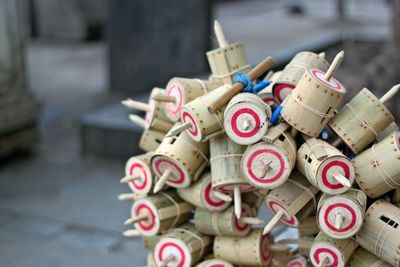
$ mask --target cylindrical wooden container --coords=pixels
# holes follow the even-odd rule
[[[394,132],[388,137],[360,154],[353,159],[353,163],[355,171],[355,178],[358,185],[369,197],[376,198],[393,189],[400,187],[400,132]]]
[[[248,62],[242,42],[241,44],[237,42],[222,48],[218,48],[210,51],[206,53],[212,74],[212,79],[215,80],[220,81],[224,84],[233,85],[235,78],[235,74],[238,72],[242,72],[247,73],[250,69],[250,65]]]
[[[248,93],[240,93],[231,99],[226,108],[224,114],[224,129],[229,138],[238,144],[247,145],[256,143],[264,136],[268,129],[269,120],[271,116],[271,109],[261,98],[254,94]]]
[[[222,83],[217,81],[212,81],[196,79],[178,78],[172,78],[168,83],[166,87],[166,95],[171,96],[175,98],[175,102],[169,102],[165,104],[165,113],[168,118],[172,121],[178,121],[180,117],[181,111],[182,106],[192,101],[198,97],[203,95],[213,90],[222,85]]]
[[[136,229],[143,235],[148,236],[152,236],[162,232],[163,231],[171,229],[185,222],[190,218],[193,207],[192,205],[180,199],[175,191],[170,190],[166,192],[159,192],[157,195],[151,196],[135,201],[132,207],[131,212],[132,219],[141,216],[146,215],[147,219],[135,223]]]
[[[367,89],[363,88],[356,96],[341,109],[329,123],[329,127],[334,131],[353,152],[357,154],[361,152],[377,137],[378,133],[382,131],[394,121],[394,117],[381,101]]]
[[[173,124],[173,123],[167,116],[165,112],[165,103],[163,102],[159,102],[154,100],[153,97],[157,95],[163,95],[165,94],[165,90],[160,88],[153,88],[152,92],[151,90],[149,101],[148,104],[150,108],[149,111],[146,112],[145,119],[147,127],[148,128],[162,132],[167,132],[172,128]]]
[[[151,252],[150,252],[147,257],[147,267],[157,267],[154,257],[154,254]]]
[[[165,132],[161,132],[154,130],[148,129],[144,129],[144,130],[139,141],[139,148],[147,152],[151,151],[155,151],[157,148],[161,143],[164,138],[165,134]]]
[[[383,140],[387,137],[391,135],[394,132],[399,132],[400,130],[400,129],[396,122],[392,122],[389,126],[384,129],[386,130],[381,131],[376,138],[377,141],[379,142]]]
[[[176,136],[165,137],[160,145],[154,153],[151,162],[153,172],[160,178],[166,170],[171,170],[167,183],[169,186],[177,188],[188,187],[192,180],[196,180],[200,175],[208,163],[209,146],[208,142],[194,142],[185,131]],[[172,128],[174,129],[180,125],[178,124]]]
[[[328,82],[324,77],[325,73],[316,69],[311,69],[306,71],[305,71],[292,93],[285,101],[281,114],[283,119],[294,128],[308,136],[317,137],[328,123],[329,119],[334,116],[334,112],[340,103],[346,92],[346,90],[341,83],[334,78],[331,78]]]
[[[366,195],[360,190],[354,189],[349,189],[348,191],[340,195],[323,195],[320,199],[317,210],[318,222],[320,229],[329,236],[336,239],[345,239],[353,236],[360,230],[363,223],[367,199]]]
[[[329,144],[319,139],[311,138],[304,143],[299,149],[297,153],[297,167],[301,173],[303,173],[312,184],[317,187],[323,192],[329,194],[340,194],[348,190],[348,187],[344,186],[335,179],[333,175],[341,175],[348,179],[351,184],[353,185],[355,173],[353,165],[351,161],[337,149]]]
[[[216,236],[214,242],[214,253],[216,257],[226,260],[236,265],[243,266],[241,265],[250,266],[268,266],[271,261],[272,257],[272,252],[268,248],[269,245],[272,244],[272,239],[271,234],[263,235],[261,229],[254,229],[250,234],[244,237],[222,237]]]
[[[390,267],[391,265],[387,263],[373,254],[361,247],[360,248],[359,246],[350,259],[348,263],[348,267]]]
[[[237,218],[234,212],[234,207],[232,206],[225,211],[219,212],[211,212],[205,209],[197,208],[195,212],[195,225],[197,230],[204,234],[210,235],[225,236],[235,237],[236,236],[244,236],[248,234],[251,229],[251,225],[245,223],[241,223]],[[242,203],[242,217],[252,217],[253,213],[249,205]]]
[[[247,148],[241,160],[241,169],[244,177],[249,183],[258,188],[266,188],[270,189],[275,188],[283,184],[288,178],[295,165],[296,161],[297,146],[295,140],[287,129],[287,124],[283,123],[271,128],[263,139],[268,141],[259,142]]]
[[[174,257],[173,261],[166,266],[174,266],[189,267],[195,264],[212,249],[213,238],[202,234],[191,224],[185,224],[173,230],[169,233],[163,236],[157,244],[154,250],[155,258],[158,267],[162,261],[168,257],[172,256]]]
[[[341,239],[334,239],[328,236],[324,233],[320,232],[315,239],[314,243],[311,248],[310,253],[310,259],[313,265],[316,266],[327,256],[329,260],[325,266],[336,267],[344,267],[355,250],[357,246],[356,242],[353,238]]]
[[[150,164],[151,157],[153,156],[153,152],[147,152],[147,153],[140,155],[132,157],[128,160],[125,166],[125,175],[133,177],[140,177],[141,178],[129,181],[128,184],[131,190],[139,195],[145,196],[152,193],[152,190],[154,186],[154,182]]]
[[[315,210],[317,206],[317,200],[315,195],[318,193],[318,189],[309,183],[302,175],[295,171],[288,180],[282,185],[270,191],[266,198],[266,204],[269,209],[275,214],[282,210],[283,214],[280,221],[292,227],[298,227],[299,223],[299,219],[296,215],[302,211],[303,209],[308,208],[307,204],[313,205],[313,209]]]
[[[229,139],[226,135],[223,135],[210,139],[210,158],[211,172],[212,186],[215,190],[229,193],[233,191],[235,187],[239,187],[241,192],[253,191],[254,187],[247,183],[243,177],[240,170],[240,161],[244,150],[243,146],[235,143]]]
[[[288,262],[287,267],[306,267],[310,266],[307,260],[304,256],[296,256],[296,257],[289,261],[289,264]]]
[[[304,51],[296,54],[290,62],[286,65],[284,69],[279,76],[273,88],[274,97],[278,103],[282,103],[285,98],[290,95],[292,91],[299,82],[302,76],[306,70],[312,69],[316,69],[320,70],[324,72],[328,70],[329,64],[325,59],[317,54],[310,52]]]
[[[161,237],[161,235],[156,235],[152,236],[142,236],[142,239],[144,248],[148,249],[149,250],[153,250],[155,246]]]
[[[366,213],[364,223],[357,235],[357,241],[362,247],[393,266],[400,266],[400,208],[399,208],[384,200],[380,199],[373,203],[368,209]]]
[[[231,201],[225,201],[220,199],[216,197],[214,192],[212,188],[211,180],[211,176],[210,172],[204,172],[201,176],[196,182],[192,183],[189,187],[185,188],[181,188],[177,189],[178,195],[184,200],[198,207],[214,212],[219,212],[224,210],[230,205]]]
[[[192,139],[198,142],[203,141],[215,135],[223,134],[224,107],[215,113],[211,113],[208,109],[209,105],[229,91],[231,87],[227,84],[216,89],[209,93],[199,97],[192,101],[184,105],[181,110],[181,120],[183,123],[190,122],[192,126],[185,130]]]
[[[270,84],[265,88],[258,92],[257,95],[267,104],[271,107],[275,107],[277,105],[276,104],[273,93],[273,88],[275,84],[281,73],[281,71],[279,71],[272,73],[273,74],[269,77],[267,77],[263,80],[266,80],[270,81]]]
[[[235,267],[230,263],[220,259],[213,259],[211,260],[207,260],[202,262],[195,266],[198,267]]]
[[[309,216],[311,217],[307,217],[299,221],[298,229],[300,238],[304,237],[313,236],[319,233],[320,231],[317,221],[317,220],[316,216]]]

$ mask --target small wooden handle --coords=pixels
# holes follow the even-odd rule
[[[208,108],[210,112],[214,113],[223,107],[232,98],[242,90],[243,90],[243,84],[239,83],[235,83],[225,94],[218,99],[213,102]],[[256,80],[258,78],[264,73],[270,69],[275,62],[273,58],[269,57],[267,57],[247,74],[252,81]]]

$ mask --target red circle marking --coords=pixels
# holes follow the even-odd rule
[[[267,183],[272,183],[279,179],[282,175],[286,166],[284,161],[281,155],[277,152],[271,149],[270,149],[264,148],[266,149],[260,149],[253,153],[249,158],[246,166],[250,176],[257,182],[266,184]],[[254,173],[251,166],[254,159],[257,156],[262,153],[269,153],[273,155],[279,160],[280,166],[279,172],[273,177],[269,179],[265,179],[257,177]]]
[[[287,207],[285,207],[279,203],[275,201],[271,200],[269,202],[268,200],[268,205],[271,210],[276,214],[277,212],[274,206],[278,206],[279,207],[283,210],[287,212],[288,212],[286,208]],[[295,220],[294,216],[290,216],[290,220],[287,219],[286,214],[281,218],[282,221],[290,225],[294,225],[295,224]]]
[[[301,263],[299,260],[294,260],[296,261],[293,261],[289,263],[289,267],[303,267],[302,261]]]
[[[142,184],[137,183],[136,179],[129,182],[138,190],[142,190],[146,187],[148,179],[147,173],[145,170],[145,169],[142,164],[138,163],[135,163],[131,165],[130,169],[129,174],[132,175],[135,168],[137,168],[141,170],[144,175],[144,178]]]
[[[218,186],[216,189],[220,191],[231,192],[232,192],[234,187],[240,187],[241,192],[250,191],[254,190],[254,187],[246,183],[233,183],[235,184],[230,184]]]
[[[324,253],[324,252],[329,254],[333,257],[334,261],[331,265],[326,265],[326,267],[337,267],[338,265],[338,257],[335,252],[327,248],[319,248],[317,249],[316,249],[313,255],[313,257],[316,263],[319,264],[320,262],[320,260],[318,256],[320,253]]]
[[[159,159],[153,164],[155,164],[155,168],[157,172],[161,174],[162,172],[160,168],[160,164],[164,162],[173,166],[174,166],[179,173],[179,175],[178,180],[174,180],[168,179],[168,182],[172,184],[178,184],[178,185],[184,182],[184,174],[180,167],[178,165],[171,161],[169,161],[165,159]]]
[[[218,264],[220,263],[216,264],[212,264],[208,266],[210,267],[225,267],[225,265],[223,264]]]
[[[324,219],[325,223],[329,229],[336,232],[341,232],[339,233],[345,232],[349,230],[355,225],[356,221],[356,213],[352,207],[345,203],[338,203],[331,205],[327,208],[325,213],[324,215]],[[351,221],[349,225],[341,229],[338,229],[331,224],[328,219],[328,216],[331,210],[338,207],[341,207],[347,210],[351,213]]]
[[[274,98],[270,97],[267,97],[262,99],[263,101],[264,102],[268,104],[270,102],[274,102]]]
[[[206,186],[205,191],[205,199],[207,203],[214,207],[218,207],[224,205],[226,202],[222,200],[217,202],[211,198],[212,186],[210,181]]]
[[[316,69],[311,69],[310,71],[313,76],[318,80],[329,87],[330,88],[337,91],[342,91],[343,89],[343,87],[340,82],[339,82],[334,78],[332,77],[329,81],[329,82],[325,80],[326,79],[320,77],[320,75],[325,76],[325,73],[320,70]]]
[[[345,174],[344,176],[348,179],[350,178],[348,178],[350,175],[350,171],[349,166],[345,163],[341,161],[337,160],[334,160],[325,165],[322,171],[322,181],[324,185],[330,189],[336,190],[334,189],[340,189],[344,187],[343,185],[339,183],[335,184],[330,183],[327,178],[327,172],[331,167],[336,166],[336,165],[340,167],[344,170]]]
[[[234,224],[236,228],[240,231],[244,231],[250,227],[250,225],[245,223],[241,224],[236,216],[234,214]],[[242,213],[246,212],[245,211],[244,207],[243,209],[242,207]]]
[[[265,240],[268,239],[268,242],[271,243],[272,243],[271,237],[270,234],[266,234],[268,235],[264,235],[261,240],[261,251],[262,257],[265,263],[269,262],[272,255],[272,252],[269,250],[267,249],[266,251],[264,246],[264,244],[263,246]]]
[[[155,225],[155,215],[153,211],[150,207],[145,204],[140,204],[135,208],[135,212],[136,216],[141,213],[140,212],[140,211],[145,210],[151,215],[151,220],[149,224],[147,226],[144,222],[146,221],[142,221],[138,222],[139,226],[144,230],[146,231],[150,231]]]
[[[181,255],[181,259],[177,266],[175,267],[183,267],[186,260],[186,258],[184,252],[182,248],[176,244],[172,242],[167,242],[163,244],[162,244],[160,249],[159,252],[158,257],[160,262],[164,259],[162,258],[164,249],[170,246],[173,247],[174,247],[178,250],[180,255]],[[169,265],[165,266],[168,267],[168,266]]]
[[[173,115],[174,116],[179,115],[182,105],[183,101],[183,97],[182,88],[179,84],[174,83],[172,86],[167,88],[167,95],[169,96],[173,96],[172,93],[173,91],[177,91],[179,95],[179,99],[178,104],[174,103],[167,103],[167,111]]]
[[[247,108],[243,108],[238,110],[233,114],[231,122],[231,126],[234,133],[238,136],[244,138],[248,138],[254,136],[259,131],[260,127],[260,119],[257,115],[254,110]],[[252,117],[254,118],[256,125],[255,125],[253,130],[249,132],[244,132],[240,131],[237,127],[237,121],[238,117],[243,114],[248,114]]]
[[[183,123],[187,122],[186,118],[188,118],[190,121],[192,126],[187,129],[189,133],[193,136],[197,136],[199,132],[198,127],[195,120],[194,119],[191,114],[185,111],[183,112],[182,113],[182,117],[181,119]]]
[[[280,104],[281,103],[282,103],[284,99],[282,99],[281,95],[281,91],[285,89],[290,89],[292,90],[296,87],[293,85],[283,83],[275,86],[274,91],[274,95]]]

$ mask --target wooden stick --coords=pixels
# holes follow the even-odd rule
[[[149,218],[149,214],[145,213],[147,214],[143,214],[138,216],[134,218],[130,218],[125,221],[124,224],[125,225],[129,225],[137,223],[142,221],[150,219]]]
[[[239,222],[244,224],[259,225],[263,224],[266,222],[260,218],[256,217],[243,217],[239,219]]]
[[[342,51],[338,53],[331,64],[329,68],[325,74],[324,79],[328,81],[330,80],[337,70],[341,64],[343,60],[344,56],[344,51]]]
[[[343,225],[344,218],[342,214],[340,213],[338,213],[335,218],[335,228],[341,230]]]
[[[175,260],[175,256],[171,254],[171,255],[168,256],[161,261],[160,266],[161,267],[165,267],[170,263]]]
[[[351,184],[349,180],[344,176],[340,173],[336,172],[338,173],[334,173],[333,176],[334,179],[341,184],[346,187],[351,187]]]
[[[232,198],[230,196],[223,193],[217,191],[213,191],[216,197],[222,200],[227,202],[231,202],[232,200]]]
[[[139,116],[135,114],[131,114],[130,116],[129,114],[129,119],[138,126],[144,129],[146,128],[146,121],[142,118]]]
[[[141,177],[139,176],[127,176],[123,177],[120,181],[120,183],[127,183],[131,181],[141,179]]]
[[[134,200],[136,199],[136,195],[133,193],[124,193],[119,195],[118,194],[118,199],[122,201],[127,200]]]
[[[268,223],[264,228],[263,232],[263,236],[264,235],[268,234],[279,221],[284,214],[285,213],[281,210],[279,210],[275,215]]]
[[[128,99],[121,101],[122,104],[129,108],[143,111],[147,112],[150,111],[151,108],[149,104],[133,100],[128,98]]]
[[[241,208],[242,210],[241,203],[241,195],[240,188],[238,187],[234,187],[234,208],[235,214],[238,219],[240,219],[241,215]]]
[[[318,54],[319,56],[320,57],[325,59],[326,55],[326,53],[324,52],[322,52]]]
[[[151,98],[154,100],[158,102],[168,102],[172,103],[176,102],[176,98],[174,96],[164,95],[158,94],[160,95],[155,95]]]
[[[173,129],[169,132],[168,133],[166,136],[167,137],[175,136],[189,128],[193,126],[192,125],[191,121],[188,121],[184,123],[177,127]]]
[[[164,186],[169,178],[170,175],[172,171],[171,169],[166,169],[160,178],[155,185],[154,189],[154,193],[156,193],[160,191]]]
[[[285,251],[290,250],[291,247],[289,245],[281,243],[273,243],[275,244],[271,244],[266,247],[269,249],[269,250],[282,252]]]
[[[327,256],[325,256],[320,262],[317,267],[325,267],[329,262],[329,257]]]
[[[387,102],[390,99],[397,94],[400,88],[400,84],[394,86],[380,98],[380,102],[383,103]]]
[[[251,125],[248,119],[244,119],[242,123],[242,126],[244,130],[248,130]]]
[[[223,107],[226,103],[230,101],[231,98],[242,91],[243,87],[244,87],[242,83],[236,83],[234,84],[233,84],[229,91],[228,91],[222,96],[214,101],[208,108],[210,112],[214,113]],[[253,81],[257,79],[258,78],[269,69],[270,69],[275,62],[271,57],[268,57],[265,59],[254,68],[248,73],[249,78]]]
[[[141,236],[141,234],[138,230],[134,229],[129,229],[131,230],[127,230],[123,232],[123,236],[128,237],[137,237]]]
[[[215,20],[214,23],[214,31],[220,48],[222,48],[227,47],[229,43],[228,42],[226,39],[226,38],[221,25],[218,20]]]

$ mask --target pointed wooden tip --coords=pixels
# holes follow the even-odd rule
[[[265,221],[260,218],[256,217],[243,217],[239,219],[239,222],[245,224],[257,225],[261,225],[265,223]]]
[[[184,123],[176,127],[175,127],[168,132],[166,136],[167,137],[177,136],[179,134],[192,126],[192,125],[191,121],[188,121]]]
[[[235,215],[239,220],[241,216],[241,209],[242,211],[241,202],[241,196],[240,189],[239,187],[235,187],[234,190],[234,209]]]
[[[129,98],[120,102],[125,106],[129,108],[143,111],[147,112],[151,109],[149,104],[133,100]]]
[[[134,193],[125,193],[118,195],[118,199],[122,201],[129,200],[135,200],[136,197]]]
[[[176,98],[173,96],[158,94],[160,95],[155,95],[151,98],[155,101],[160,102],[174,103],[176,102]]]
[[[140,176],[127,176],[123,177],[120,181],[120,183],[127,183],[134,180],[139,179],[140,179]]]
[[[140,237],[141,235],[141,234],[138,230],[134,229],[130,229],[132,230],[127,230],[123,232],[123,236],[128,237]]]
[[[351,184],[349,180],[344,176],[340,173],[335,173],[332,175],[335,180],[339,183],[345,187],[351,188]]]
[[[329,68],[325,74],[325,75],[324,79],[328,81],[331,79],[341,64],[343,60],[344,56],[344,51],[340,51],[335,57],[332,63]]]
[[[147,214],[141,214],[143,215],[139,215],[133,218],[131,218],[127,219],[124,223],[124,225],[129,225],[133,224],[149,219],[149,215]]]
[[[270,244],[268,247],[268,249],[273,251],[277,251],[281,252],[290,250],[291,247],[289,245],[281,243],[273,243],[275,244]]]
[[[213,191],[214,195],[218,198],[222,200],[227,202],[231,202],[232,200],[231,196],[225,194],[217,191]]]
[[[265,235],[269,233],[277,224],[281,218],[284,214],[282,210],[279,210],[263,229],[263,235]]]
[[[228,46],[228,41],[227,41],[224,33],[223,30],[222,26],[218,20],[215,20],[214,23],[214,31],[217,38],[218,43],[220,47],[220,48],[224,48],[224,47]]]
[[[135,114],[131,114],[130,116],[129,114],[129,119],[138,126],[144,129],[146,128],[146,121],[142,118],[139,116]]]
[[[160,178],[156,183],[154,189],[154,193],[156,193],[160,191],[165,185],[167,182],[172,171],[171,169],[166,169]]]
[[[326,55],[326,53],[324,52],[322,52],[318,54],[319,56],[320,57],[324,59],[325,59]]]
[[[388,101],[390,99],[397,94],[400,88],[400,84],[394,86],[386,93],[385,94],[385,95],[380,98],[380,102],[384,103]]]

